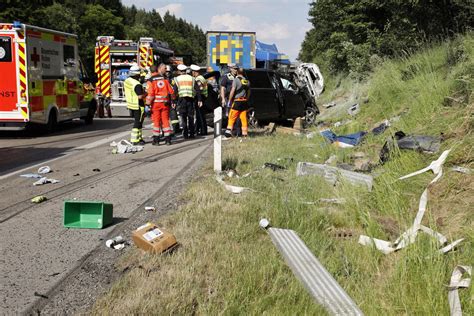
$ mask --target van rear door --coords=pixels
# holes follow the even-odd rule
[[[18,100],[17,81],[18,83],[17,72],[17,58],[15,48],[15,33],[0,33],[0,72],[2,79],[0,82],[0,112],[17,112],[18,110],[17,106]],[[0,115],[0,119],[10,116],[1,114]]]

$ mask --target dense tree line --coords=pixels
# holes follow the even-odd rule
[[[428,42],[445,38],[461,32],[465,32],[473,27],[474,6],[472,0],[411,0],[407,1],[393,0],[319,0],[311,2],[309,14],[313,28],[307,33],[298,58],[303,61],[314,61],[333,72],[349,72],[358,76],[367,73],[376,62],[382,57],[388,56],[392,57],[416,50]]]
[[[177,55],[192,55],[195,62],[203,62],[205,58],[205,48],[206,42],[204,33],[199,27],[167,13],[162,17],[156,10],[148,11],[138,9],[134,6],[130,7],[123,6],[120,0],[1,0],[0,5],[0,22],[12,22],[16,20],[24,23],[77,34],[79,38],[79,52],[89,71],[93,68],[94,49],[97,35],[110,35],[118,39],[127,39],[138,40],[140,36],[152,37],[159,40],[168,42]]]

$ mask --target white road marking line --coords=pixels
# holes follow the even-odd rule
[[[48,164],[55,161],[71,155],[80,151],[81,151],[97,147],[123,137],[130,134],[130,130],[125,132],[122,132],[109,136],[105,138],[88,144],[73,148],[67,151],[61,156],[32,165],[19,170],[14,171],[10,173],[0,176],[0,181],[7,178],[24,172],[37,167]]]

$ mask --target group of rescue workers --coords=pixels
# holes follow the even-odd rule
[[[206,113],[210,110],[208,104],[219,104],[217,100],[207,103],[208,98],[220,98],[220,104],[225,110],[228,121],[227,128],[224,134],[226,138],[231,138],[235,134],[240,134],[240,132],[233,132],[235,123],[240,119],[241,125],[241,135],[246,138],[248,134],[247,111],[249,107],[248,100],[250,93],[250,83],[244,76],[244,71],[233,64],[228,65],[229,72],[219,79],[219,72],[208,69],[206,74],[202,75],[200,66],[194,65],[188,66],[181,64],[177,66],[177,72],[172,76],[170,65],[161,64],[151,66],[149,73],[145,78],[137,64],[130,67],[129,76],[124,82],[124,88],[127,107],[131,112],[134,122],[131,134],[131,143],[135,145],[145,145],[142,130],[145,116],[150,113],[153,124],[153,145],[159,145],[163,138],[166,145],[171,145],[172,135],[176,135],[182,130],[183,139],[192,139],[199,135],[207,135]]]

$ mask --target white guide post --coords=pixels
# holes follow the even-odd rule
[[[222,172],[222,108],[223,107],[219,106],[214,110],[214,170],[217,174],[218,173]]]

